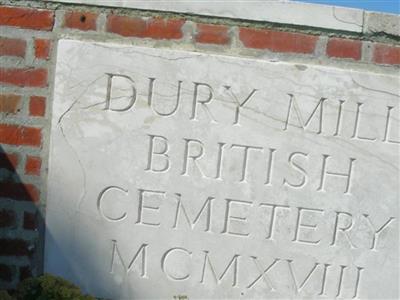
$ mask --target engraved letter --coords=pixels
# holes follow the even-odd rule
[[[400,144],[400,141],[392,140],[391,141],[389,137],[390,125],[390,120],[391,110],[395,107],[389,106],[386,107],[388,108],[386,120],[385,129],[384,135],[383,142],[391,143]]]
[[[162,136],[153,135],[149,135],[150,139],[150,142],[148,156],[148,161],[147,166],[145,170],[147,171],[160,172],[164,172],[168,171],[169,167],[169,157],[167,153],[168,151],[168,139]],[[165,161],[164,166],[158,169],[153,166],[153,159],[156,155],[161,158],[162,156],[164,160]],[[156,151],[157,145],[161,145],[158,147],[162,147],[162,149],[159,149],[157,153]]]
[[[187,253],[190,258],[192,256],[192,252],[189,251],[183,248],[177,247],[169,249],[167,252],[164,253],[164,254],[161,261],[161,266],[162,270],[167,276],[169,278],[172,280],[177,281],[185,280],[185,279],[189,278],[190,274],[187,274],[183,276],[179,277],[175,276],[168,272],[167,271],[166,265],[166,261],[170,254],[174,251],[174,252],[178,251],[182,252]]]
[[[287,181],[285,177],[283,180],[283,185],[288,185],[295,188],[302,188],[307,182],[307,172],[304,170],[305,169],[295,162],[294,161],[295,156],[300,155],[306,158],[308,157],[308,154],[300,152],[295,152],[291,153],[288,159],[288,161],[293,168],[303,174],[302,178],[300,182],[295,184]]]
[[[105,194],[107,192],[111,190],[115,190],[123,192],[126,194],[128,193],[128,190],[126,190],[120,187],[116,186],[109,186],[102,190],[99,195],[97,201],[97,208],[101,216],[108,221],[115,222],[124,220],[127,216],[127,214],[125,211],[120,217],[116,218],[113,218],[108,216],[104,214],[102,207],[102,201]]]
[[[247,219],[246,217],[236,216],[232,216],[231,213],[231,203],[235,203],[241,205],[248,205],[252,206],[252,202],[244,201],[240,200],[226,199],[226,207],[224,223],[224,228],[222,232],[220,233],[225,233],[240,236],[249,236],[249,233],[238,232],[234,232],[229,229],[229,227],[231,220],[235,220],[239,222],[242,222],[247,223]]]
[[[361,274],[364,268],[360,267],[357,267],[357,276],[355,285],[355,289],[352,299],[357,298],[359,287],[361,280]]]
[[[111,275],[114,271],[114,267],[115,259],[116,255],[119,259],[127,275],[130,272],[133,267],[133,265],[137,258],[141,255],[141,269],[140,276],[143,278],[148,278],[146,275],[146,256],[147,258],[146,252],[146,248],[149,244],[142,244],[141,246],[132,259],[127,268],[126,265],[123,260],[117,245],[117,241],[116,240],[112,240],[112,255],[110,269],[110,271]]]
[[[282,208],[289,209],[289,206],[284,205],[270,204],[264,203],[260,203],[259,206],[263,206],[272,207],[271,212],[269,225],[268,234],[266,238],[267,239],[273,239],[274,225],[277,211],[276,208]]]
[[[336,244],[337,236],[340,230],[344,235],[351,247],[352,248],[356,248],[351,241],[350,236],[349,238],[348,233],[347,231],[351,230],[351,229],[353,225],[352,219],[352,215],[350,213],[344,212],[336,212],[336,216],[334,228],[333,237],[331,244],[330,243],[331,246]],[[347,226],[339,227],[339,219],[341,215],[345,215],[350,218]]]
[[[346,101],[340,100],[339,99],[339,104],[337,120],[335,134],[334,132],[333,136],[338,136],[340,132],[341,128],[342,114],[342,109],[343,103]]]
[[[215,279],[217,283],[221,283],[220,282],[227,273],[230,267],[233,265],[233,278],[232,285],[233,287],[237,286],[238,278],[238,267],[239,269],[238,262],[238,258],[241,256],[237,254],[233,256],[233,257],[226,268],[223,272],[220,277],[218,277],[214,267],[213,266],[210,259],[208,255],[209,252],[204,250],[205,255],[204,257],[204,261],[202,271],[202,275],[200,283],[204,283],[204,282],[206,267],[207,262]]]
[[[246,287],[247,289],[251,288],[262,278],[268,285],[271,289],[271,291],[275,291],[275,289],[270,279],[267,274],[279,260],[281,259],[277,258],[263,271],[258,261],[257,262],[257,257],[253,256],[251,256],[259,272],[259,276],[252,282]]]
[[[287,130],[288,127],[291,114],[292,107],[294,108],[298,122],[303,130],[307,129],[307,128],[311,121],[313,117],[316,113],[319,107],[320,107],[319,121],[319,128],[317,132],[315,133],[320,134],[321,134],[322,130],[323,120],[323,105],[325,100],[328,100],[325,98],[321,98],[309,117],[305,123],[303,120],[303,118],[300,111],[298,107],[298,104],[293,94],[287,94],[290,96],[290,100],[289,105],[287,116],[284,126],[283,130]]]
[[[272,174],[274,158],[274,153],[276,150],[277,149],[270,148],[269,151],[269,156],[268,163],[267,174],[266,178],[265,185],[271,185],[272,178]]]
[[[206,112],[212,123],[217,123],[215,119],[213,117],[207,105],[206,104],[210,103],[213,98],[213,90],[211,86],[205,83],[200,83],[194,82],[194,94],[193,98],[192,111],[191,120],[197,120],[196,118],[197,114],[197,110],[198,104],[200,104],[204,110]],[[206,100],[200,101],[198,100],[199,92],[199,87],[201,86],[207,88],[208,92],[208,96]]]
[[[240,182],[246,182],[247,167],[248,165],[249,150],[259,150],[263,151],[263,147],[249,146],[237,144],[232,144],[231,148],[237,147],[240,148],[244,149],[244,152],[242,166],[242,173],[241,177]]]
[[[223,158],[223,148],[225,144],[225,143],[220,142],[218,143],[219,147],[217,160],[216,175],[214,178],[218,180],[222,180],[221,177],[222,168]]]
[[[193,162],[193,164],[198,170],[202,176],[202,177],[206,177],[201,170],[196,161],[197,159],[201,158],[204,154],[204,147],[202,142],[198,140],[192,139],[184,139],[185,141],[185,147],[183,165],[183,169],[181,175],[188,175],[189,157]],[[198,150],[198,154],[192,154],[190,150],[190,145],[193,144],[197,145]]]
[[[234,93],[229,89],[232,87],[228,86],[223,86],[227,89],[226,90],[230,91],[236,105],[235,118],[233,125],[240,125],[239,123],[240,109],[244,107],[245,105],[255,93],[257,90],[258,89],[253,89],[243,102],[241,103]]]
[[[293,280],[294,285],[296,292],[297,293],[301,292],[302,288],[304,287],[311,277],[312,275],[319,265],[319,263],[315,263],[314,265],[306,276],[302,282],[303,283],[298,284],[292,265],[293,260],[287,259],[285,260],[289,263],[288,264],[291,276]]]
[[[321,241],[319,239],[315,241],[306,240],[299,238],[299,233],[301,228],[309,228],[313,230],[314,231],[318,225],[314,224],[306,224],[302,223],[302,218],[303,214],[302,213],[303,211],[323,213],[323,209],[317,209],[305,208],[299,207],[298,210],[296,225],[295,235],[293,241],[295,241],[312,244],[317,244]]]
[[[139,199],[138,216],[136,224],[142,224],[152,226],[159,226],[160,224],[159,222],[155,223],[152,223],[143,221],[143,212],[145,209],[159,211],[159,206],[153,207],[155,206],[146,206],[144,202],[146,193],[152,195],[150,194],[156,195],[160,197],[165,197],[165,192],[161,191],[139,189]]]
[[[322,166],[321,179],[320,184],[317,190],[318,191],[325,191],[324,188],[325,182],[325,178],[327,175],[341,177],[347,178],[344,194],[349,194],[350,196],[351,182],[351,177],[352,173],[353,163],[356,159],[354,158],[350,158],[349,161],[350,161],[349,166],[347,173],[339,173],[335,172],[327,171],[327,167],[326,167],[328,159],[331,156],[324,154],[323,155],[323,161]]]
[[[373,237],[372,244],[370,249],[374,251],[378,251],[376,250],[376,246],[380,233],[395,219],[394,217],[390,217],[380,228],[376,230],[375,226],[374,226],[369,218],[369,215],[365,214],[362,215],[366,218],[370,227],[373,231]]]
[[[361,109],[360,109],[363,104],[358,102],[357,105],[357,110],[356,112],[355,123],[352,138],[357,139],[363,140],[374,141],[377,139],[375,138],[367,137],[363,137],[359,136],[360,119]]]
[[[149,78],[149,89],[148,100],[148,104],[153,110],[157,115],[162,116],[170,116],[174,114],[177,110],[179,105],[180,99],[181,89],[182,81],[178,81],[178,86],[176,103],[175,105],[170,112],[166,113],[157,111],[153,106],[153,95],[154,83],[156,79],[157,78]]]
[[[115,111],[119,111],[121,112],[129,110],[135,103],[136,101],[136,97],[137,93],[136,89],[134,85],[134,81],[128,76],[126,75],[116,74],[106,73],[107,77],[108,75],[107,89],[105,110]],[[130,97],[130,101],[128,105],[122,108],[111,108],[111,101],[112,83],[113,77],[119,77],[127,79],[129,81],[132,88],[132,94]]]
[[[185,218],[191,229],[193,229],[195,225],[199,220],[201,215],[202,215],[203,211],[207,211],[206,217],[206,221],[205,232],[209,232],[211,229],[212,204],[211,201],[216,198],[212,197],[207,198],[199,212],[192,223],[190,219],[182,202],[181,198],[181,194],[176,193],[177,199],[178,204],[177,205],[174,224],[172,228],[177,228],[178,220],[180,215],[180,211],[182,211]]]

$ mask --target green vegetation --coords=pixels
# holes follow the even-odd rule
[[[41,276],[33,278],[29,278],[21,282],[18,286],[15,292],[11,296],[4,291],[0,291],[0,300],[95,300],[96,298],[87,295],[83,295],[78,287],[63,278],[47,274],[46,274]]]

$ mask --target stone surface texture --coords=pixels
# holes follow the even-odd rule
[[[177,299],[210,298],[286,299],[337,298],[398,298],[399,204],[399,100],[398,77],[370,72],[303,64],[286,63],[183,51],[60,39],[58,43],[52,116],[46,222],[45,271],[60,275],[77,283],[86,291],[101,297],[116,299],[155,298]]]

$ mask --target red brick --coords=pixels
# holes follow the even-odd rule
[[[0,94],[0,113],[16,114],[19,111],[21,102],[21,96],[12,94]]]
[[[24,229],[29,230],[36,230],[37,228],[37,214],[33,213],[24,212],[24,220],[23,225]]]
[[[136,17],[132,17],[113,15],[109,15],[107,19],[107,31],[110,32],[129,37],[130,36],[135,37],[159,39],[179,39],[183,37],[182,28],[185,20],[176,19],[172,19],[152,18],[147,20],[140,18]]]
[[[356,60],[360,60],[361,58],[361,50],[362,42],[357,40],[346,39],[340,38],[330,38],[328,41],[327,46],[326,53],[328,57],[343,58],[350,58]]]
[[[23,57],[25,56],[26,46],[26,41],[24,40],[18,39],[4,38],[0,38],[0,56],[12,56]]]
[[[28,175],[40,175],[41,163],[41,159],[38,157],[31,156],[27,156],[25,167],[25,173]]]
[[[39,116],[41,117],[45,115],[46,103],[46,99],[45,97],[37,96],[32,96],[30,97],[29,108],[29,115],[34,116]]]
[[[35,69],[27,68],[23,69],[5,68],[0,68],[0,82],[17,86],[24,87],[24,86],[29,87],[47,87],[47,69]]]
[[[9,265],[4,264],[0,264],[0,280],[7,282],[11,282],[13,279],[13,267]]]
[[[10,210],[3,209],[1,210],[0,211],[0,228],[9,227],[15,226],[16,220],[16,215],[14,211]]]
[[[35,57],[41,59],[48,59],[50,55],[51,43],[51,41],[46,39],[36,39],[35,42]]]
[[[373,62],[380,64],[384,64],[399,65],[400,63],[400,47],[398,46],[394,46],[383,44],[376,44],[374,45],[373,56]]]
[[[35,9],[26,8],[12,7],[2,6],[0,9],[0,25],[11,26],[29,29],[40,30],[44,30],[48,31],[52,30],[54,22],[54,12],[49,10]]]
[[[147,21],[146,36],[155,39],[179,39],[183,37],[182,28],[184,21],[177,19],[171,19],[153,18]]]
[[[32,146],[37,147],[41,145],[41,129],[39,128],[30,127],[13,125],[4,124],[0,124],[0,143],[12,145],[21,145]]]
[[[0,240],[0,255],[5,256],[26,256],[31,254],[29,242],[21,239],[15,239],[3,238],[1,239]]]
[[[4,197],[12,199],[18,201],[28,201],[36,203],[38,202],[40,197],[39,190],[32,184],[28,184],[9,182],[0,182],[0,197]]]
[[[9,154],[7,153],[0,153],[0,169],[6,169],[10,171],[15,171],[18,165],[19,159],[18,160],[18,155],[14,153]]]
[[[64,27],[72,28],[74,29],[78,29],[84,31],[92,30],[96,30],[96,21],[98,16],[96,13],[79,11],[69,11],[65,13],[64,22]]]
[[[222,45],[227,44],[229,44],[230,40],[230,38],[228,32],[228,28],[229,27],[220,25],[202,24],[197,24],[197,30],[198,32],[196,36],[196,42],[201,43],[218,44]]]
[[[318,37],[316,36],[298,33],[276,31],[265,29],[260,29],[240,28],[239,33],[239,37],[245,47],[259,49],[268,49],[275,52],[283,52],[302,53],[309,54],[313,53],[315,48]]]
[[[19,268],[19,274],[20,272],[19,280],[22,281],[28,278],[31,278],[32,276],[32,272],[30,266],[24,266]]]
[[[128,36],[145,37],[146,25],[146,21],[140,18],[134,18],[123,16],[113,15],[109,15],[107,19],[107,31],[109,32],[116,33],[123,36]]]

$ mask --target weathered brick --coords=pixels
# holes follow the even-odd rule
[[[13,125],[5,124],[0,124],[0,143],[8,144],[13,145],[21,145],[32,146],[37,147],[41,145],[41,140],[42,136],[40,128]]]
[[[400,65],[400,46],[395,46],[384,44],[383,44],[378,43],[374,45],[373,54],[373,62],[380,64]]]
[[[20,95],[8,94],[0,94],[0,113],[16,114],[19,111],[21,103],[21,97]]]
[[[195,38],[196,42],[201,43],[218,44],[220,45],[229,44],[230,40],[230,39],[227,26],[220,25],[204,24],[197,24],[197,33]]]
[[[318,37],[316,36],[306,34],[289,32],[275,31],[267,29],[262,29],[240,28],[239,31],[239,38],[245,47],[259,49],[268,49],[275,52],[283,52],[300,53],[309,54],[313,53],[315,48]]]
[[[326,53],[328,57],[343,58],[350,58],[356,60],[360,60],[361,58],[361,52],[362,42],[357,40],[346,39],[340,38],[330,38],[328,41],[327,46]]]
[[[7,282],[11,282],[13,279],[13,267],[9,265],[4,264],[0,264],[0,280]]]
[[[0,153],[0,169],[6,169],[10,171],[15,171],[18,165],[19,159],[18,160],[18,155],[14,153]]]
[[[118,34],[124,36],[159,39],[179,39],[183,37],[182,28],[185,20],[175,19],[167,19],[157,18],[145,19],[137,17],[132,17],[113,15],[109,15],[107,19],[107,31]]]
[[[47,39],[35,39],[35,57],[39,59],[49,59],[50,55],[51,43],[51,41]]]
[[[11,26],[29,29],[40,30],[44,30],[48,31],[52,30],[54,22],[54,12],[50,10],[35,9],[14,7],[0,6],[0,25]]]
[[[0,228],[8,227],[12,227],[15,226],[16,220],[16,215],[14,211],[5,209],[1,209],[3,210],[0,210]]]
[[[12,199],[18,201],[28,201],[33,202],[35,203],[39,201],[40,195],[39,190],[32,184],[27,184],[11,182],[0,182],[0,197],[4,197]]]
[[[141,18],[135,18],[124,16],[113,15],[109,15],[107,19],[107,31],[110,32],[125,36],[145,37],[146,27],[146,21]]]
[[[28,175],[40,175],[41,163],[41,161],[40,157],[31,156],[27,156],[26,160],[25,169],[25,173]]]
[[[184,20],[176,19],[171,19],[153,18],[148,20],[147,21],[146,36],[155,39],[179,39],[183,37],[182,28],[184,24]]]
[[[29,242],[25,240],[19,239],[1,238],[0,241],[0,255],[5,256],[27,256],[31,254]]]
[[[74,29],[78,29],[84,31],[92,30],[96,30],[96,23],[98,15],[98,14],[92,12],[78,11],[68,11],[65,13],[64,20],[64,27],[66,27]]]
[[[37,214],[34,213],[24,212],[24,220],[23,225],[24,229],[29,230],[36,230],[37,228]]]
[[[26,41],[24,40],[18,39],[4,38],[0,38],[0,56],[10,56],[23,57],[25,56],[26,48]]]
[[[26,68],[22,69],[10,68],[0,68],[0,82],[7,84],[23,87],[47,87],[47,69],[38,69]]]
[[[46,103],[46,98],[41,96],[32,96],[30,97],[29,108],[29,115],[41,117],[45,115]]]

